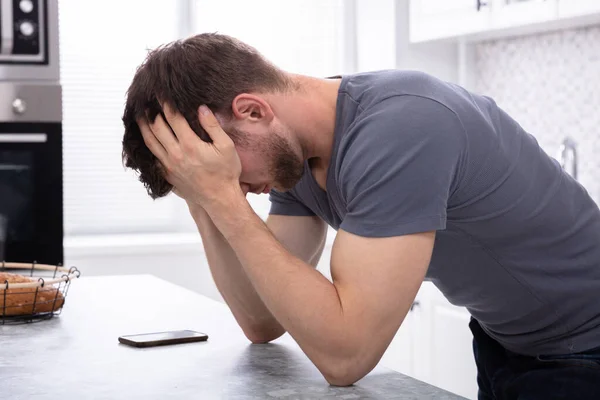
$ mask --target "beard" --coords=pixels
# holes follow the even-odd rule
[[[274,177],[276,189],[282,191],[287,191],[292,189],[300,180],[304,173],[304,163],[301,157],[294,153],[291,145],[281,136],[272,132],[268,141],[265,154],[269,160],[271,160],[269,168],[270,175]]]
[[[291,190],[300,180],[304,173],[304,160],[294,152],[292,147],[288,140],[282,135],[277,132],[270,132],[266,138],[259,141],[255,141],[250,134],[231,127],[226,131],[236,146],[258,152],[267,162],[267,166],[269,175],[273,180],[273,185],[276,190],[283,191]]]

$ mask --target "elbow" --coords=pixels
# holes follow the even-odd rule
[[[355,379],[351,376],[341,374],[343,375],[325,375],[326,380],[331,386],[344,387],[350,386],[357,382],[360,379]]]
[[[373,368],[369,368],[362,363],[355,360],[348,360],[346,361],[336,362],[322,368],[319,368],[324,377],[329,384],[333,386],[339,386],[343,387],[352,385],[364,377]]]
[[[258,334],[252,333],[254,334],[246,334],[247,339],[253,344],[265,344],[270,342],[275,339],[276,339],[276,337],[272,337],[268,335],[264,335]]]
[[[370,346],[348,345],[343,349],[339,349],[336,355],[331,353],[328,356],[318,359],[313,360],[327,382],[333,386],[351,386],[364,377],[376,366],[382,356]]]
[[[253,344],[265,344],[270,342],[278,338],[284,334],[285,330],[273,328],[255,327],[253,328],[243,329],[245,335],[249,341]]]

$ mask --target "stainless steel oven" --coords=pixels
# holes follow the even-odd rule
[[[63,263],[63,203],[60,86],[0,84],[0,149],[0,230],[0,238],[4,237],[0,259],[18,262],[37,262],[54,264]],[[20,109],[19,118],[13,118],[9,121],[7,109],[14,115],[18,107],[25,107]]]
[[[56,0],[0,0],[0,259],[15,262],[33,262],[58,264],[63,262],[63,188],[62,165],[62,104],[58,57],[58,13]]]
[[[47,0],[0,0],[0,29],[1,35],[0,62],[24,64],[48,64],[48,57],[47,4]]]
[[[59,79],[58,24],[58,0],[0,0],[0,81],[11,80],[44,81],[52,81],[57,83]]]

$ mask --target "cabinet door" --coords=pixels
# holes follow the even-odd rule
[[[420,352],[421,358],[417,358],[416,373],[423,380],[444,389],[474,400],[477,396],[476,367],[472,350],[472,335],[468,326],[470,319],[470,315],[465,309],[451,305],[431,283],[425,283],[423,290],[423,334],[421,338]]]
[[[562,18],[595,14],[600,14],[600,0],[558,0],[558,9],[559,17]]]
[[[415,362],[415,358],[419,356],[418,351],[417,340],[421,332],[420,325],[420,310],[421,308],[419,295],[418,295],[412,307],[385,353],[382,357],[380,364],[386,367],[401,373],[418,379],[414,366]]]
[[[525,25],[550,21],[555,20],[558,14],[558,0],[494,0],[493,7],[493,29],[499,29],[517,27]]]
[[[449,38],[483,31],[490,28],[491,20],[491,15],[490,8],[488,4],[491,0],[410,0],[410,37],[412,42],[418,42],[437,39]]]

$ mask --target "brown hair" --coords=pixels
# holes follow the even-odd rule
[[[144,62],[138,68],[127,92],[127,99],[122,119],[125,127],[122,156],[125,166],[139,172],[139,179],[144,185],[149,195],[154,199],[167,195],[173,187],[165,180],[162,165],[146,146],[136,120],[144,118],[151,122],[162,112],[159,101],[168,103],[185,118],[196,134],[205,141],[209,141],[209,137],[199,123],[197,114],[199,106],[205,104],[214,112],[218,112],[228,118],[232,114],[231,105],[233,100],[239,93],[284,91],[289,85],[288,80],[283,72],[268,61],[254,48],[230,36],[213,33],[205,33],[164,45],[150,52]],[[230,132],[232,139],[236,140],[234,132]]]

